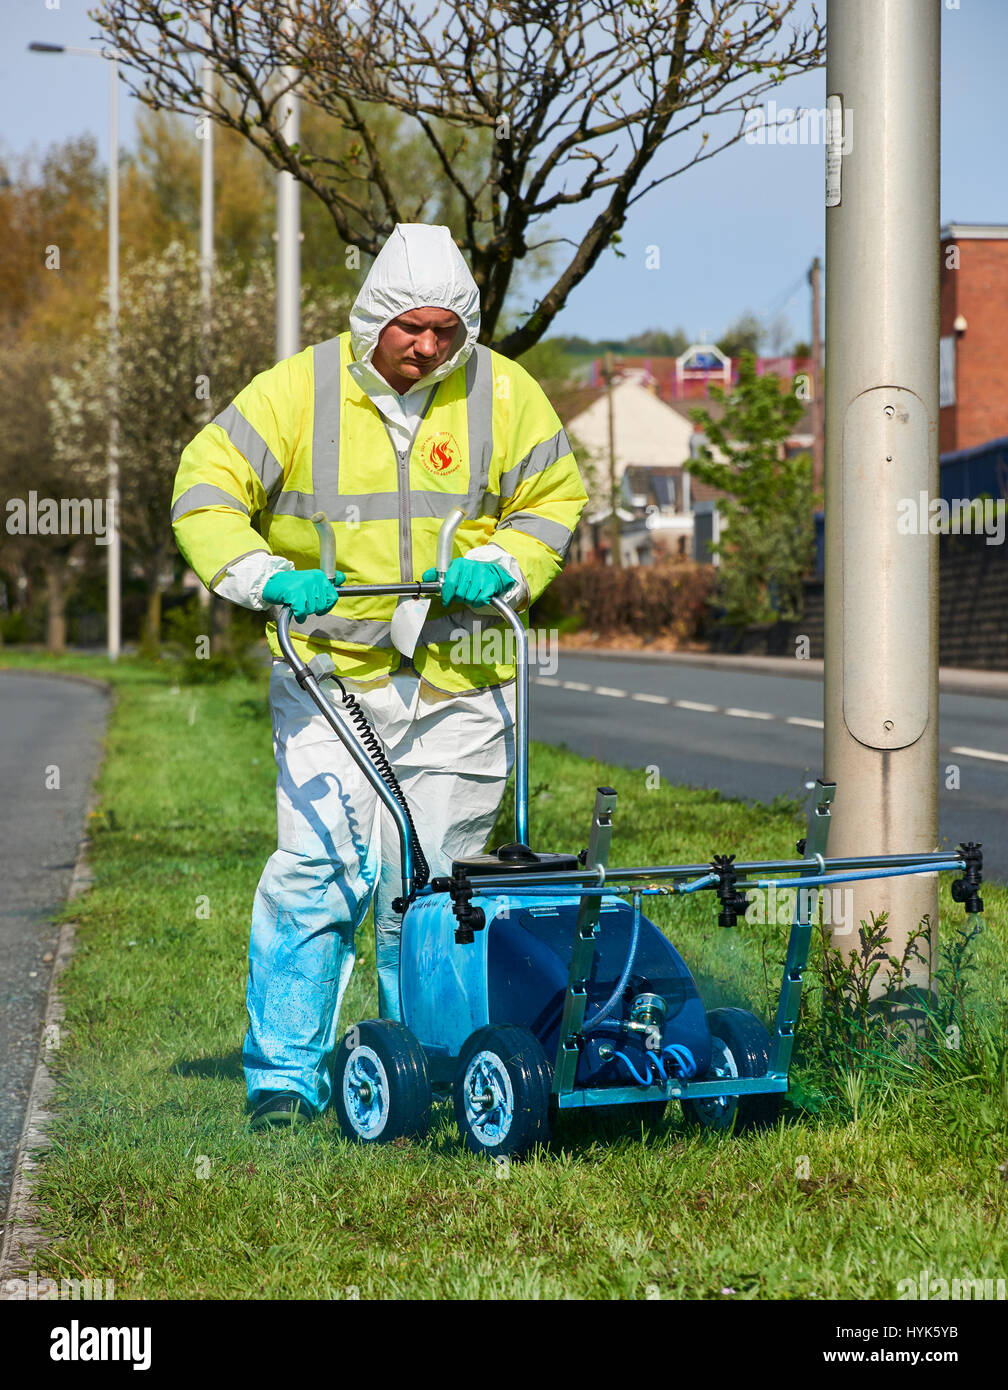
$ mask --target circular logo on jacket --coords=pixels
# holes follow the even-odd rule
[[[420,455],[423,466],[435,476],[447,476],[458,472],[461,467],[461,450],[453,434],[447,431],[441,431],[430,436],[421,446]]]

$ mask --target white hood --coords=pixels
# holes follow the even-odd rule
[[[480,326],[479,290],[447,226],[420,224],[398,224],[375,259],[350,312],[351,343],[356,363],[366,365],[372,374],[371,359],[382,329],[395,318],[413,308],[432,307],[449,310],[460,316],[460,327],[449,359],[415,384],[423,388],[443,379],[467,360],[477,342]]]

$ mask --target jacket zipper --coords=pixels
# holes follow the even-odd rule
[[[412,582],[412,516],[410,500],[409,468],[413,447],[438,389],[436,383],[432,388],[406,451],[398,449],[386,420],[382,417],[389,439],[397,456],[398,466],[400,576],[402,583]]]

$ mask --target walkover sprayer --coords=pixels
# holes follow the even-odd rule
[[[356,701],[341,685],[341,702],[328,699],[319,682],[335,675],[330,658],[316,657],[305,665],[290,643],[290,609],[280,611],[278,638],[284,657],[395,820],[400,839],[402,891],[393,906],[402,913],[400,992],[402,1022],[370,1020],[351,1027],[333,1057],[333,1103],[346,1136],[367,1144],[423,1135],[429,1122],[433,1089],[452,1090],[458,1127],[467,1148],[488,1157],[518,1155],[549,1139],[552,1117],[569,1109],[631,1107],[634,1119],[658,1118],[673,1098],[700,1124],[718,1129],[773,1120],[785,1093],[811,933],[813,892],[798,891],[772,1033],[752,1014],[736,1007],[705,1011],[691,972],[666,936],[641,913],[643,898],[711,892],[717,896],[719,926],[731,929],[748,906],[747,890],[776,888],[787,882],[806,890],[853,880],[956,870],[952,896],[970,913],[982,912],[980,846],[971,842],[952,852],[825,859],[835,784],[817,780],[797,859],[736,863],[734,854],[717,854],[710,863],[608,868],[616,793],[606,786],[596,789],[587,847],[576,853],[533,851],[528,840],[528,658],[526,629],[511,607],[497,597],[491,602],[513,631],[516,662],[515,839],[492,852],[453,860],[451,876],[431,878],[409,807],[380,743]],[[397,595],[425,599],[439,594],[462,511],[446,519],[439,536],[436,582],[340,587],[343,595]],[[325,517],[316,513],[322,568],[334,574],[334,533]]]

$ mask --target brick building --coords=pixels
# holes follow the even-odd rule
[[[939,428],[939,449],[943,455],[1008,435],[1008,225],[952,224],[941,228],[940,329],[941,378]]]

